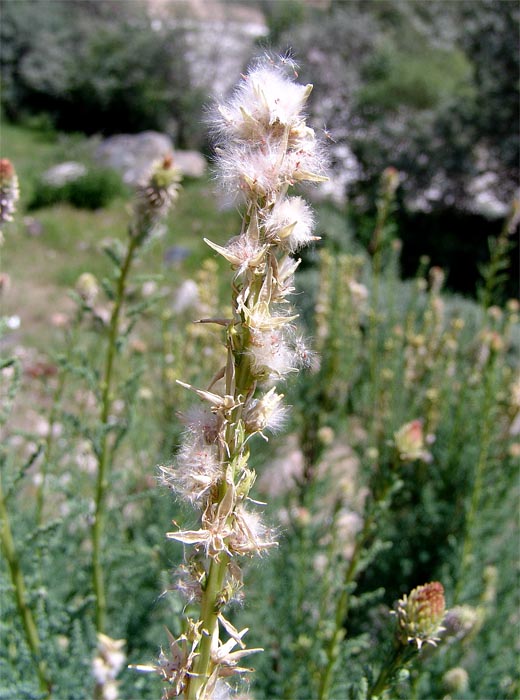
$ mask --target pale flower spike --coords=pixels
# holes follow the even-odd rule
[[[168,684],[163,699],[182,695],[187,700],[211,699],[228,676],[239,676],[252,670],[238,665],[242,658],[261,649],[247,649],[242,639],[247,630],[237,631],[223,615],[226,604],[242,595],[241,557],[262,555],[277,544],[273,531],[267,527],[249,494],[257,475],[249,465],[249,453],[254,447],[254,436],[279,431],[286,415],[282,397],[273,384],[301,368],[314,367],[314,355],[294,326],[298,315],[293,313],[288,299],[294,289],[293,277],[299,263],[291,255],[319,238],[314,233],[315,220],[311,208],[300,196],[288,196],[289,188],[301,181],[318,182],[326,177],[322,150],[302,112],[312,86],[299,84],[267,58],[256,63],[243,78],[230,99],[213,110],[217,174],[226,189],[242,196],[244,204],[241,228],[225,247],[206,240],[211,250],[224,258],[234,271],[231,286],[232,317],[217,320],[226,328],[226,359],[207,388],[197,388],[179,380],[178,384],[194,393],[202,403],[185,417],[186,430],[174,464],[160,468],[160,480],[182,499],[197,509],[200,523],[193,529],[180,529],[167,533],[167,537],[192,548],[180,570],[176,589],[201,610],[199,620],[186,619],[186,634],[178,639],[170,638],[170,659],[163,654],[157,665],[138,668],[157,672]],[[230,638],[222,642],[222,628]]]
[[[0,230],[4,223],[12,221],[16,208],[19,197],[19,188],[18,179],[14,168],[10,160],[6,159],[0,159]],[[0,244],[2,239],[0,231]]]
[[[115,640],[104,634],[98,632],[98,643],[97,652],[92,662],[92,671],[95,681],[95,698],[101,700],[117,700],[119,697],[118,688],[119,684],[116,678],[123,667],[126,659],[123,649],[125,645],[125,639]]]

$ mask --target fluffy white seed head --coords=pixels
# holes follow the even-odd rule
[[[217,154],[216,161],[221,183],[225,190],[234,195],[242,192],[247,199],[253,195],[262,196],[268,196],[280,189],[284,183],[286,175],[283,168],[277,144],[272,145],[268,143],[260,147],[253,147],[249,145],[231,145]]]
[[[221,138],[228,139],[261,140],[270,134],[279,132],[301,122],[301,112],[313,86],[297,84],[275,67],[265,62],[253,67],[238,85],[232,97],[226,104],[220,105],[214,119],[216,129]]]
[[[294,252],[316,239],[312,234],[314,226],[314,217],[310,207],[300,196],[285,198],[271,210],[264,223],[266,239],[277,243],[290,252]]]
[[[283,399],[283,395],[276,393],[274,386],[262,398],[252,400],[247,406],[244,415],[244,420],[246,428],[250,433],[262,432],[267,429],[275,433],[283,427],[287,414],[287,409],[282,403]]]
[[[294,354],[284,339],[283,334],[280,330],[271,329],[266,331],[252,331],[251,336],[252,341],[249,351],[251,358],[252,371],[259,379],[266,378],[279,378],[294,370]]]
[[[201,435],[206,444],[210,445],[217,442],[220,426],[218,416],[209,410],[203,405],[194,405],[187,410],[183,416],[182,420],[188,431],[186,435],[187,440],[189,435],[193,436],[195,441],[200,440]]]
[[[184,500],[195,503],[203,499],[220,478],[222,474],[217,451],[215,444],[207,444],[203,434],[198,435],[190,430],[185,433],[183,442],[177,454],[174,464],[160,467],[160,479],[163,484],[171,489]]]
[[[274,538],[272,530],[266,527],[258,513],[245,510],[244,505],[239,505],[234,512],[234,524],[227,544],[230,551],[243,555],[250,554],[262,554],[264,550],[276,546],[277,542]]]
[[[290,342],[294,353],[295,363],[296,367],[299,369],[316,371],[319,367],[319,359],[317,355],[310,347],[306,339],[300,335],[295,335]]]
[[[264,197],[274,202],[282,189],[303,180],[319,182],[326,179],[323,175],[325,167],[324,155],[317,143],[313,129],[307,126],[302,111],[312,86],[298,84],[267,60],[259,63],[248,72],[229,101],[218,106],[212,117],[217,149],[216,163],[221,182],[225,190],[234,195],[242,193],[246,199]]]

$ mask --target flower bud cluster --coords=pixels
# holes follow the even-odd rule
[[[212,319],[226,329],[227,360],[206,391],[180,382],[204,401],[206,406],[185,415],[186,431],[174,464],[161,469],[161,480],[181,498],[199,509],[200,528],[167,533],[170,539],[194,546],[194,554],[182,568],[178,589],[186,591],[191,600],[201,600],[201,641],[194,648],[198,658],[186,657],[184,665],[190,679],[187,697],[206,698],[219,678],[245,671],[235,663],[240,657],[258,650],[246,650],[241,636],[221,614],[220,608],[238,593],[242,584],[238,558],[261,553],[277,544],[271,531],[265,526],[259,513],[252,509],[248,495],[256,477],[248,462],[251,436],[258,434],[264,437],[280,428],[286,415],[282,396],[273,384],[299,368],[313,366],[313,355],[297,332],[288,299],[293,290],[293,277],[299,262],[291,255],[315,240],[312,208],[299,196],[288,196],[289,187],[301,181],[318,182],[325,179],[323,156],[312,129],[307,126],[302,111],[312,86],[298,84],[268,59],[249,70],[228,102],[217,106],[213,113],[217,168],[224,187],[243,200],[244,210],[241,231],[223,247],[207,240],[208,245],[229,263],[234,271],[231,319]],[[214,611],[231,640],[221,643]],[[225,571],[216,590],[212,583],[224,566]],[[211,637],[211,653],[205,647]],[[238,643],[240,652],[230,651]]]
[[[4,223],[12,221],[16,208],[16,204],[19,198],[19,188],[17,175],[11,162],[7,159],[0,159],[0,228]]]
[[[96,277],[91,272],[83,272],[78,278],[75,285],[75,289],[78,294],[84,303],[89,307],[93,305],[100,292],[100,286]]]
[[[422,420],[416,419],[403,425],[394,435],[395,445],[401,460],[406,462],[409,461],[421,460],[426,462],[431,461],[431,456],[425,448],[425,441]]]
[[[178,197],[179,185],[181,178],[180,172],[174,165],[174,161],[172,155],[168,155],[153,164],[149,172],[137,188],[134,203],[134,220],[130,229],[131,236],[140,240],[152,234],[159,223],[166,215],[171,206]]]
[[[432,582],[417,587],[397,602],[396,612],[399,629],[398,635],[401,642],[406,645],[410,643],[416,644],[419,650],[425,642],[435,646],[439,638],[439,633],[445,629],[441,626],[445,616],[445,605],[444,590],[442,584],[438,582]]]

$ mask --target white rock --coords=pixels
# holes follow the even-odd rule
[[[113,168],[121,173],[125,182],[133,186],[137,185],[147,173],[151,164],[169,154],[173,154],[175,164],[185,176],[196,178],[203,176],[206,170],[206,160],[198,151],[175,151],[170,137],[164,133],[152,131],[146,131],[136,134],[123,134],[112,136],[101,142],[97,149],[95,156],[97,161],[103,166]]]
[[[123,134],[112,136],[101,142],[97,149],[95,156],[97,161],[103,166],[113,168],[121,173],[125,182],[131,185],[137,185],[146,173],[153,162],[173,152],[173,143],[169,136],[159,132],[147,131],[136,134]]]
[[[78,162],[71,161],[67,162],[64,162],[48,169],[42,176],[42,180],[51,185],[58,187],[78,179],[86,174],[87,170],[86,166]]]
[[[179,168],[184,177],[199,178],[205,174],[207,167],[207,162],[203,155],[197,151],[186,151],[176,150],[174,153],[174,165]]]

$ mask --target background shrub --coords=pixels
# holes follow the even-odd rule
[[[59,186],[53,185],[42,179],[38,180],[34,188],[33,196],[28,205],[30,211],[60,203],[68,203],[77,208],[94,210],[99,209],[107,205],[115,198],[125,193],[126,189],[118,173],[107,169],[91,169],[83,176]]]

